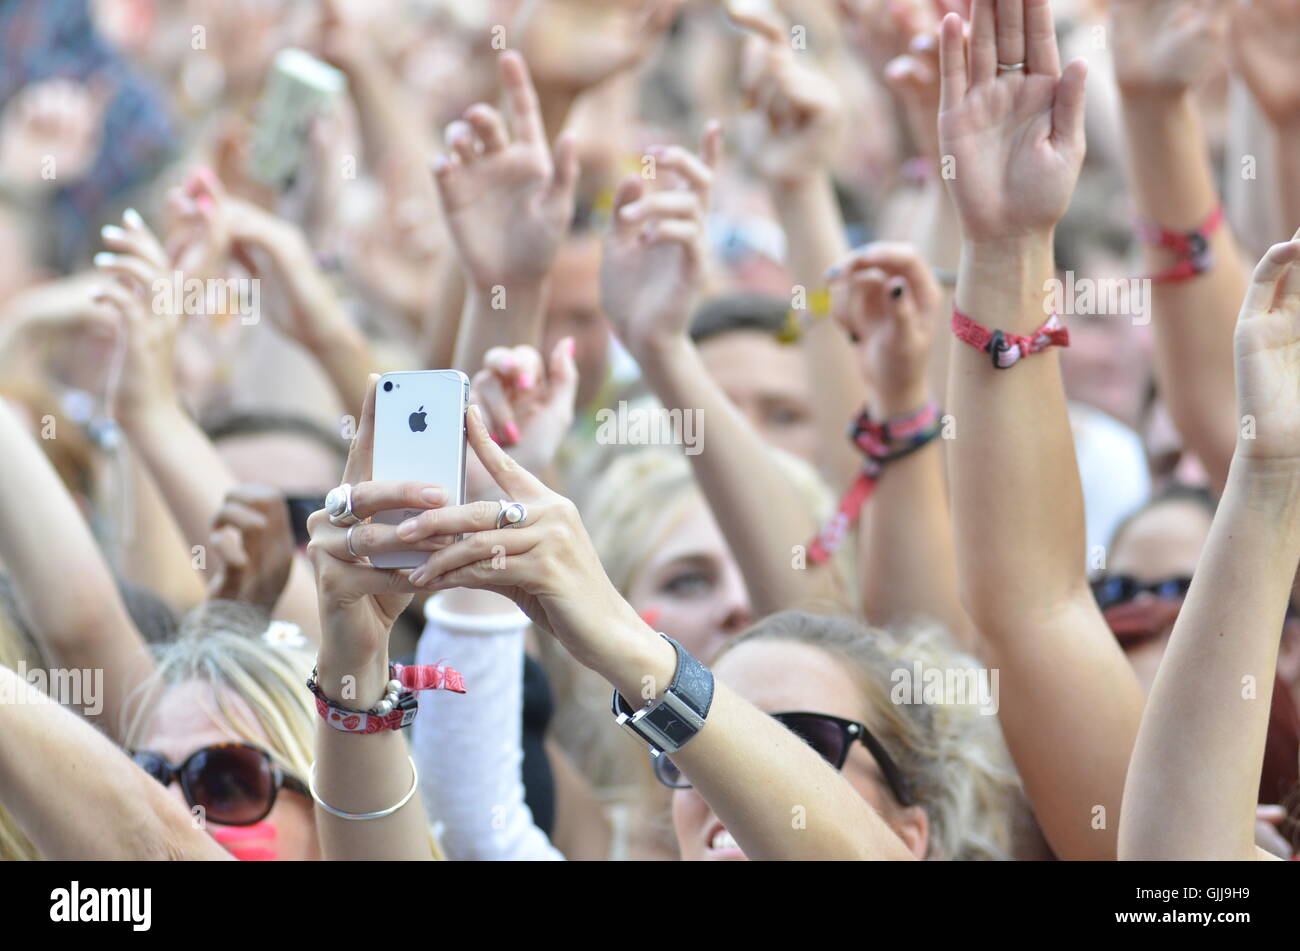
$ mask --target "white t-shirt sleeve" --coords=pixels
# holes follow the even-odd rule
[[[426,624],[417,649],[417,664],[447,663],[464,675],[466,694],[433,691],[420,696],[420,709],[412,727],[413,754],[419,770],[422,797],[431,819],[441,826],[441,840],[448,857],[454,860],[564,860],[563,856],[536,825],[524,798],[522,731],[524,643],[529,621],[521,611],[495,615],[458,615],[443,609],[441,595],[430,598],[425,606]]]

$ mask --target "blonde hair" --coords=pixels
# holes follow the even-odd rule
[[[306,682],[313,669],[315,649],[269,644],[261,638],[268,624],[266,612],[244,603],[213,600],[191,611],[183,620],[177,640],[155,649],[156,667],[149,679],[132,694],[134,709],[129,711],[124,735],[127,748],[135,748],[146,736],[160,700],[169,688],[193,679],[211,685],[218,710],[212,711],[244,741],[265,748],[279,766],[306,784],[311,769],[318,717]],[[253,713],[252,722],[225,700],[226,692],[239,696]],[[435,834],[430,830],[430,845],[435,859],[445,858]]]
[[[229,726],[242,740],[265,748],[281,768],[306,783],[312,759],[317,717],[305,683],[312,669],[313,657],[306,650],[285,646],[272,646],[260,638],[267,625],[266,615],[253,607],[235,602],[211,601],[186,614],[176,641],[155,648],[156,665],[152,675],[131,694],[123,736],[126,748],[135,749],[146,739],[159,702],[168,689],[192,679],[210,685],[218,708],[210,713]],[[228,693],[239,697],[251,711],[253,719],[227,700]]]
[[[974,703],[893,702],[895,670],[911,670],[915,663],[931,669],[976,668],[976,660],[953,649],[945,632],[935,627],[917,628],[894,634],[866,627],[851,619],[786,610],[765,619],[724,647],[723,654],[751,641],[785,641],[817,647],[845,663],[869,704],[868,725],[895,762],[929,821],[927,858],[957,860],[1006,860],[1014,857],[1026,812],[1022,790],[995,717],[983,715]]]

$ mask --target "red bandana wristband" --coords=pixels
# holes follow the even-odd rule
[[[1209,239],[1225,219],[1223,205],[1219,203],[1200,227],[1188,232],[1175,232],[1147,223],[1137,223],[1137,235],[1147,244],[1168,249],[1179,257],[1179,262],[1165,272],[1152,276],[1151,280],[1158,283],[1171,283],[1184,281],[1207,272],[1213,265],[1213,255],[1209,245]]]
[[[881,422],[872,421],[866,412],[862,413],[850,428],[849,437],[865,456],[862,472],[842,497],[837,510],[807,547],[808,558],[815,564],[822,564],[829,560],[842,545],[848,531],[856,521],[862,508],[873,492],[885,464],[917,451],[938,435],[941,429],[939,405],[932,401],[914,413]]]
[[[951,328],[956,337],[979,350],[990,354],[995,369],[1008,369],[1016,364],[1024,356],[1039,353],[1053,346],[1069,347],[1069,332],[1061,323],[1059,317],[1054,314],[1036,331],[1030,335],[1011,334],[1000,330],[989,330],[955,308],[952,317]]]
[[[459,693],[466,693],[463,677],[459,672],[442,664],[405,666],[391,663],[388,690],[384,699],[368,712],[339,706],[324,696],[317,683],[315,668],[306,684],[315,697],[317,712],[330,726],[343,732],[371,734],[386,730],[398,730],[410,725],[418,712],[418,702],[414,691],[443,689]]]

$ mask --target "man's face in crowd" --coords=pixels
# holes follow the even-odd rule
[[[602,247],[598,236],[590,235],[569,240],[560,250],[552,267],[543,341],[543,357],[547,359],[559,340],[571,335],[575,342],[575,362],[580,375],[575,405],[580,412],[589,406],[604,383],[608,370],[608,355],[611,333],[600,307],[599,272]]]
[[[799,347],[780,344],[770,334],[756,330],[736,330],[719,334],[700,342],[699,352],[711,377],[718,382],[729,398],[768,443],[814,464],[816,460],[817,438],[812,409],[812,395],[805,354]]]

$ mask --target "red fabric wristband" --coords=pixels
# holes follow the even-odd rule
[[[1179,262],[1169,269],[1150,278],[1157,283],[1170,283],[1183,281],[1207,272],[1213,265],[1213,257],[1209,244],[1209,239],[1222,223],[1225,217],[1223,205],[1219,203],[1199,228],[1186,232],[1177,232],[1148,223],[1140,222],[1137,227],[1138,236],[1147,244],[1168,249],[1179,257]]]
[[[1069,332],[1061,323],[1059,317],[1054,314],[1036,331],[1030,335],[1011,334],[1000,330],[990,330],[954,308],[951,325],[954,336],[979,350],[990,354],[995,368],[1007,369],[1016,364],[1023,356],[1039,353],[1053,346],[1069,347]]]

